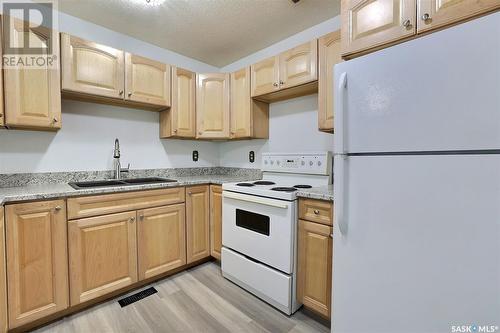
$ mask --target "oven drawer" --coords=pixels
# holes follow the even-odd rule
[[[250,260],[243,256],[229,249],[223,247],[221,253],[221,265],[223,276],[246,289],[287,314],[291,314],[291,305],[292,297],[296,297],[292,293],[292,277],[254,261]]]

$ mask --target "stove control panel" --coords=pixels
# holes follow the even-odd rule
[[[264,153],[262,157],[262,170],[265,171],[279,172],[300,173],[307,174],[330,175],[332,171],[332,156],[330,152],[323,152],[321,153],[301,153],[297,154],[287,153]]]

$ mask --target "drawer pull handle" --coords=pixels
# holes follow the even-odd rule
[[[315,208],[314,213],[315,215],[319,215],[320,211],[316,209]]]
[[[134,218],[136,217],[131,217],[130,219],[129,217],[129,222],[132,223],[134,223],[136,219]]]
[[[62,207],[61,206],[57,206],[53,209],[55,209],[55,211],[61,211],[62,209]]]

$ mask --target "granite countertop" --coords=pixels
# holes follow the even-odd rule
[[[12,202],[39,200],[68,197],[102,194],[122,192],[167,188],[183,186],[207,184],[219,184],[230,182],[246,181],[251,180],[257,180],[261,178],[251,177],[247,175],[196,175],[192,176],[174,177],[178,182],[168,183],[163,183],[140,185],[132,185],[108,187],[104,187],[89,189],[76,190],[67,184],[56,184],[52,183],[35,185],[30,185],[0,188],[0,206],[5,203]]]
[[[314,187],[310,189],[302,189],[296,192],[296,195],[299,197],[314,199],[330,201],[334,201],[334,196],[333,185],[328,185],[330,186],[318,187]]]

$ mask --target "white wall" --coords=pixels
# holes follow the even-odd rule
[[[226,166],[256,168],[261,168],[260,153],[265,152],[297,152],[320,151],[333,151],[333,134],[318,132],[318,94],[307,96],[270,104],[270,137],[268,141],[262,140],[227,142],[220,145],[220,164]],[[310,28],[259,51],[222,68],[221,71],[228,72],[237,70],[311,40],[333,31],[340,29],[340,17],[338,16]],[[256,163],[249,163],[248,154],[250,150],[254,150],[256,154]]]
[[[218,143],[159,139],[159,113],[90,103],[63,100],[62,109],[62,129],[56,133],[12,130],[0,130],[0,173],[104,170],[112,168],[112,151],[115,136],[120,139],[122,146],[122,165],[130,162],[133,169],[180,167],[219,166]],[[219,72],[217,68],[102,27],[65,14],[60,12],[59,21],[60,31],[65,32],[137,54],[199,72]],[[196,149],[200,151],[200,161],[195,163],[191,159],[191,152]]]

